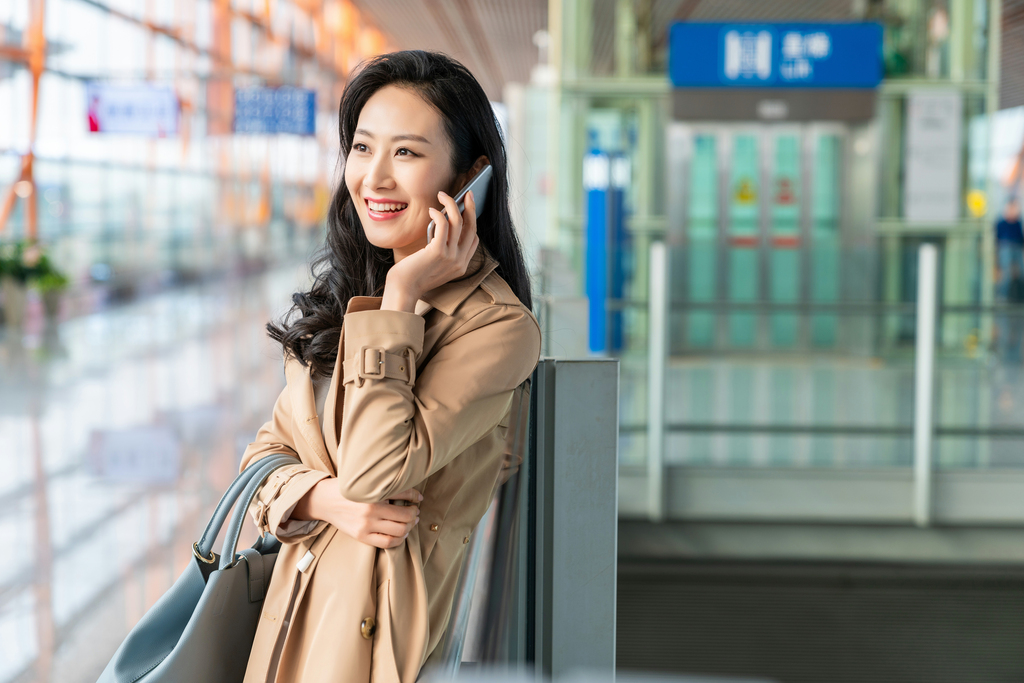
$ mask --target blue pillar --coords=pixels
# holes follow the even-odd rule
[[[585,209],[586,261],[586,293],[589,303],[589,349],[591,353],[600,354],[607,353],[609,344],[607,308],[609,273],[609,200],[611,164],[610,156],[595,149],[584,158],[583,177],[586,205]]]
[[[608,233],[610,246],[609,250],[610,258],[609,277],[610,299],[622,301],[625,295],[625,284],[630,277],[633,264],[630,240],[625,228],[626,210],[626,191],[630,181],[630,163],[628,157],[619,153],[611,155],[611,164],[609,202],[609,228]],[[614,352],[621,351],[624,345],[623,330],[623,312],[618,310],[608,313],[610,349]]]

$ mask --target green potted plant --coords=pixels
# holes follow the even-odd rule
[[[33,240],[21,240],[0,245],[0,294],[3,298],[4,320],[7,325],[18,329],[23,325],[27,289],[32,286],[40,292],[47,316],[51,318],[55,317],[59,311],[61,294],[68,284],[68,278],[52,264],[42,245]]]
[[[25,262],[25,241],[20,241],[0,245],[0,294],[3,300],[3,321],[9,327],[20,329],[24,320],[27,285],[30,275],[31,267]],[[34,253],[30,251],[28,255],[31,264]]]
[[[66,276],[51,265],[47,259],[45,271],[34,282],[42,297],[45,312],[48,318],[55,319],[59,313],[62,293],[67,288],[69,281]]]

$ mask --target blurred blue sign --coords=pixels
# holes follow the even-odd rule
[[[311,90],[285,86],[276,88],[255,88],[235,89],[235,112],[234,129],[236,133],[262,133],[266,134],[285,133],[310,136],[315,134],[315,92]]]
[[[178,129],[179,102],[173,87],[146,83],[132,84],[115,84],[100,82],[90,82],[85,85],[88,131],[96,133],[130,134],[160,137],[175,135]]]
[[[769,87],[875,88],[882,80],[882,27],[879,23],[785,24],[738,24],[678,22],[670,27],[670,77],[674,87]]]

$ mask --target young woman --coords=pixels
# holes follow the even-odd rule
[[[347,85],[340,106],[340,138],[345,174],[330,206],[325,251],[315,263],[312,290],[294,295],[291,321],[267,325],[271,336],[284,346],[286,385],[269,420],[243,455],[242,469],[273,453],[294,453],[303,464],[277,470],[261,489],[253,510],[258,526],[284,542],[265,601],[244,681],[248,682],[338,683],[376,681],[412,683],[429,658],[438,656],[466,544],[488,505],[505,458],[511,405],[540,357],[540,330],[531,312],[530,284],[509,211],[505,152],[491,107],[480,85],[462,65],[443,55],[417,51],[386,54],[367,63]],[[479,222],[472,194],[460,215],[452,196],[489,163],[494,174]],[[427,245],[427,225],[436,221],[435,238]]]

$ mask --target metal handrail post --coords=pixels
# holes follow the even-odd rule
[[[664,464],[665,426],[665,378],[667,354],[669,297],[668,292],[668,250],[665,242],[653,242],[650,247],[649,268],[650,277],[649,284],[648,395],[647,456],[647,471],[649,514],[651,521],[662,521],[665,516]]]
[[[932,455],[934,435],[933,397],[937,300],[937,247],[932,244],[923,244],[919,250],[919,255],[916,327],[914,431],[914,523],[921,527],[929,526],[931,521],[932,497]]]
[[[532,579],[532,612],[527,614],[533,648],[526,658],[534,663],[536,673],[557,680],[569,673],[586,669],[605,679],[615,671],[618,499],[618,359],[558,360],[544,358],[539,364],[534,385],[529,493]]]

